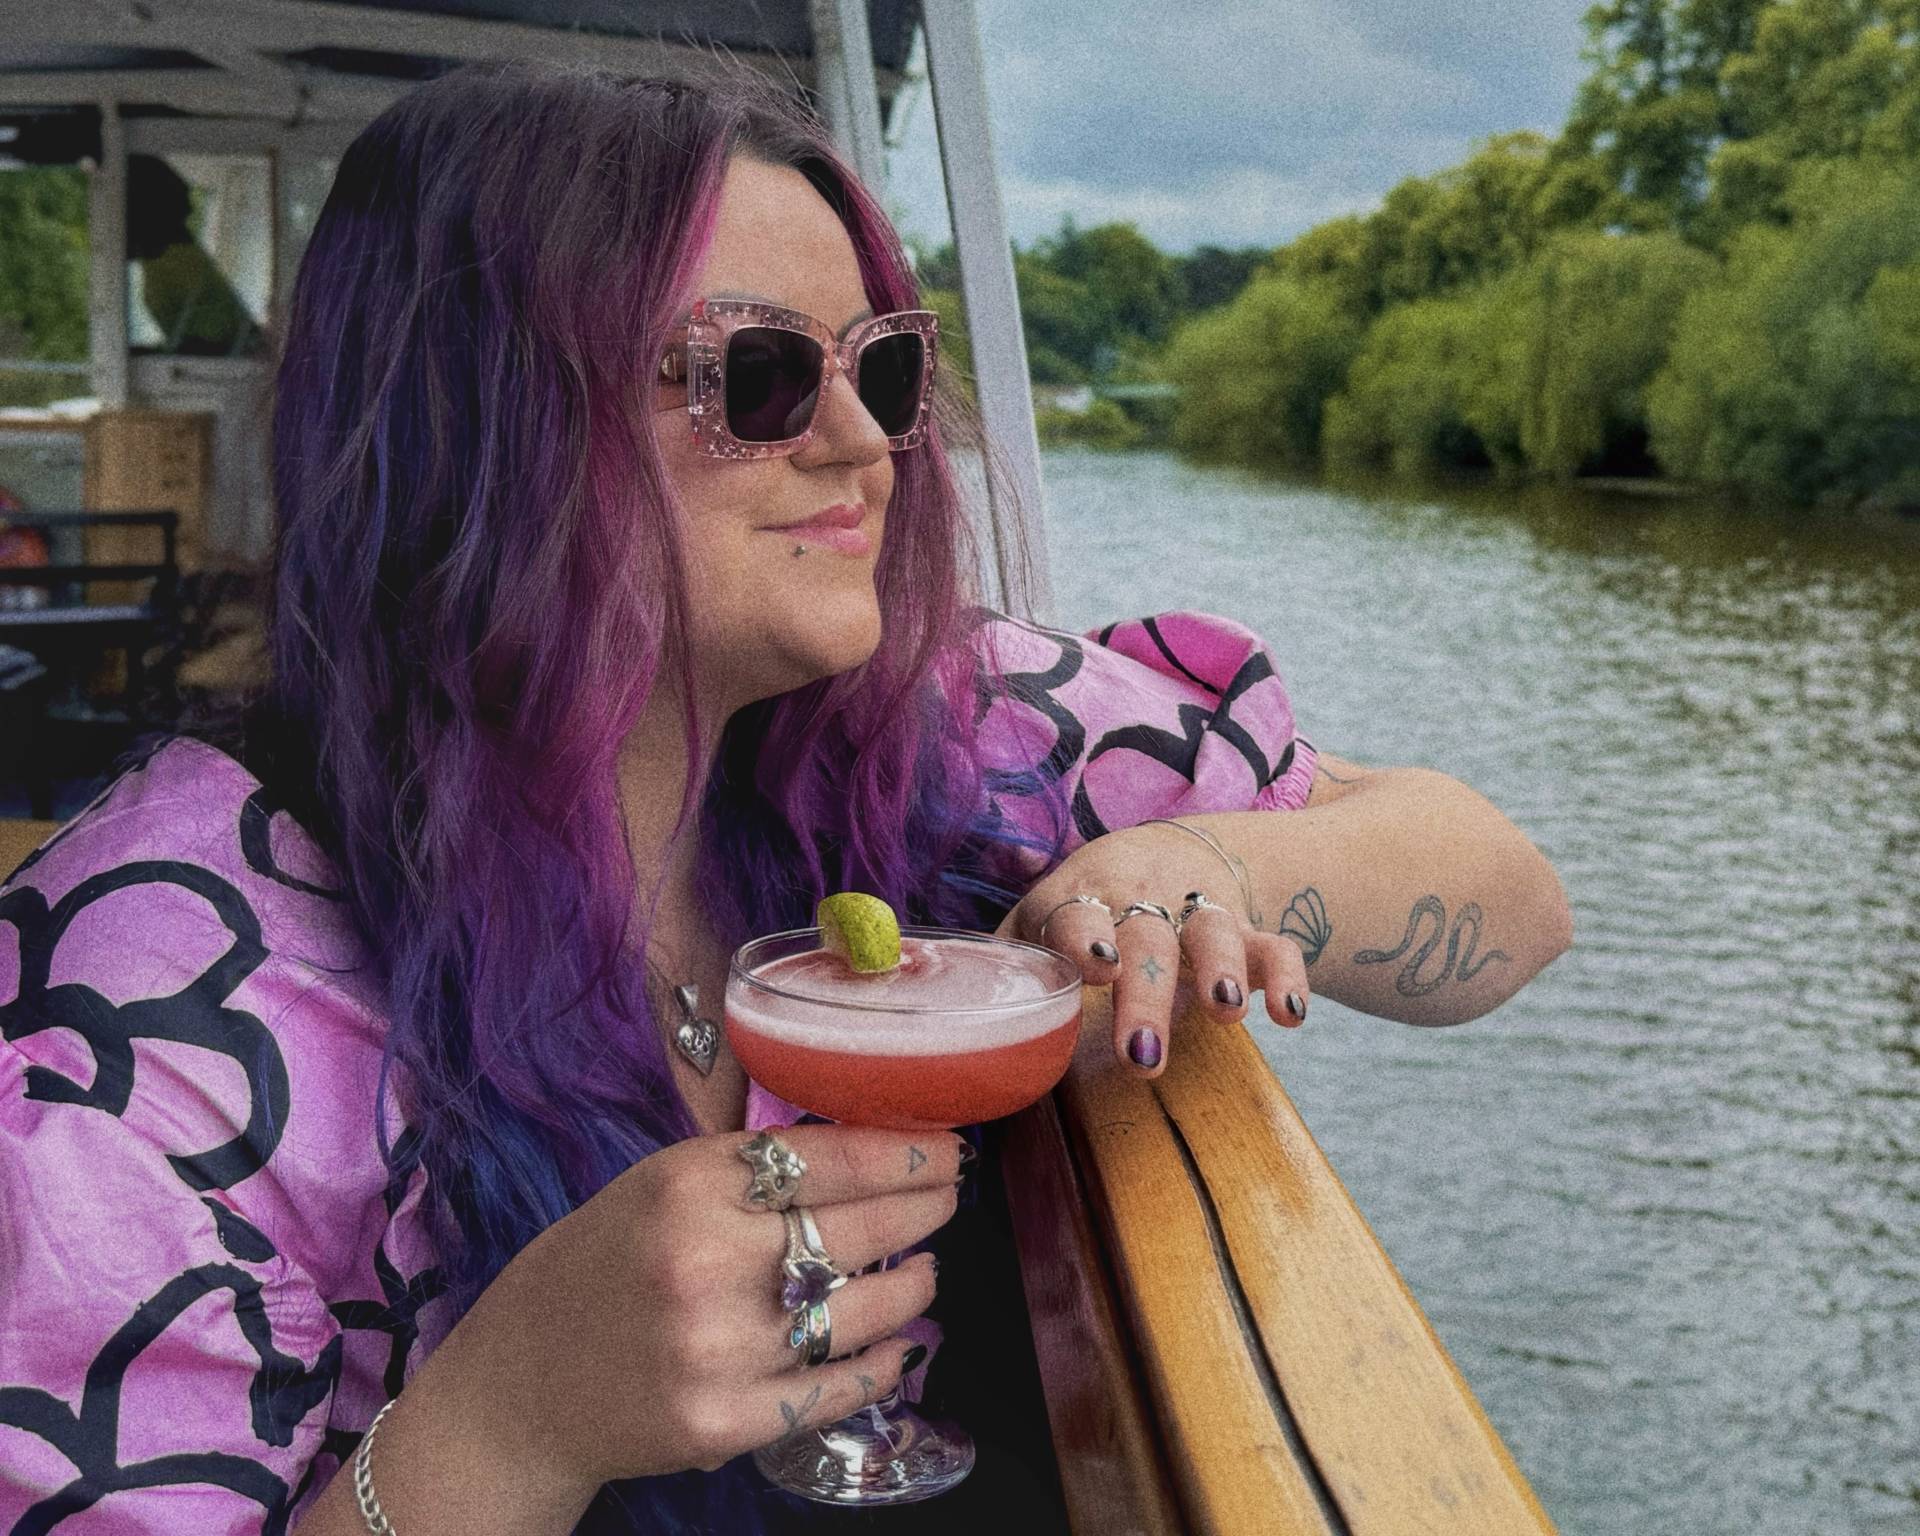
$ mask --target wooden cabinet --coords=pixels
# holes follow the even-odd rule
[[[85,487],[87,511],[173,510],[179,514],[177,558],[183,572],[197,569],[205,553],[208,506],[212,483],[212,416],[207,413],[132,409],[103,411],[85,423]],[[101,528],[87,530],[84,559],[91,564],[137,563],[158,558],[152,529]],[[95,583],[91,601],[119,603],[138,600],[123,584]]]

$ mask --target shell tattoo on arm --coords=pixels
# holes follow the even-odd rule
[[[1308,887],[1297,893],[1288,905],[1278,929],[1280,934],[1294,939],[1301,947],[1306,965],[1312,965],[1324,950],[1331,937],[1332,929],[1323,898],[1316,888]]]

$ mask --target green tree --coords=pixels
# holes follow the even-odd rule
[[[0,172],[0,339],[0,351],[46,360],[84,360],[89,354],[87,201],[88,191],[84,174],[77,169],[31,167]]]
[[[90,353],[87,299],[88,282],[87,183],[78,169],[33,167],[0,171],[0,357],[85,363]],[[0,370],[0,406],[39,405],[85,390],[83,376]]]
[[[1512,343],[1513,416],[1518,426],[1518,450],[1529,472],[1561,478],[1617,470],[1636,472],[1644,469],[1648,443],[1646,390],[1667,357],[1676,319],[1687,297],[1717,274],[1712,258],[1666,233],[1623,236],[1580,233],[1562,235],[1508,283],[1493,323]]]
[[[1252,281],[1230,305],[1193,318],[1176,332],[1164,362],[1164,373],[1180,390],[1172,431],[1174,447],[1197,458],[1304,469],[1317,460],[1324,402],[1339,389],[1362,336],[1362,324],[1323,288],[1265,274]]]
[[[1375,313],[1381,304],[1381,285],[1374,261],[1375,247],[1369,236],[1369,219],[1348,214],[1321,223],[1272,254],[1269,268],[1277,275],[1322,288],[1347,312],[1358,315]]]
[[[1868,161],[1808,160],[1793,172],[1785,196],[1790,224],[1750,226],[1732,239],[1725,274],[1693,294],[1681,312],[1669,361],[1650,386],[1649,406],[1654,452],[1681,475],[1765,493],[1780,488],[1799,500],[1850,499],[1877,494],[1920,496],[1920,181],[1903,169]]]
[[[1551,175],[1549,141],[1534,132],[1495,135],[1481,142],[1465,162],[1433,176],[1407,178],[1392,188],[1373,215],[1340,217],[1316,227],[1273,254],[1271,266],[1276,273],[1325,288],[1343,306],[1355,313],[1377,314],[1394,305],[1468,289],[1501,275],[1526,259],[1552,227],[1545,195]]]
[[[1554,191],[1580,202],[1581,176],[1563,173],[1588,161],[1599,168],[1585,190],[1605,190],[1592,215],[1605,226],[1629,230],[1690,229],[1706,197],[1708,159],[1722,141],[1749,133],[1724,95],[1721,74],[1730,59],[1748,50],[1760,17],[1776,0],[1605,0],[1585,13],[1588,40],[1582,54],[1594,71],[1582,84],[1555,153]]]
[[[1271,253],[1266,247],[1253,247],[1231,250],[1204,243],[1186,255],[1173,257],[1179,306],[1186,313],[1204,311],[1230,302],[1268,261]]]
[[[1084,382],[1093,374],[1098,351],[1106,336],[1105,317],[1084,284],[1056,271],[1044,254],[1015,252],[1014,263],[1032,382],[1069,385]]]
[[[1094,309],[1103,344],[1118,349],[1125,338],[1137,338],[1156,346],[1166,341],[1179,312],[1179,287],[1175,263],[1126,223],[1108,223],[1080,232],[1069,218],[1053,241],[1043,242],[1039,250],[1057,274],[1084,287]]]
[[[1427,179],[1413,195],[1414,183],[1404,183],[1389,194],[1378,221],[1379,297],[1388,304],[1465,290],[1511,270],[1536,249],[1544,234],[1537,203],[1547,178],[1550,142],[1537,133],[1519,132],[1494,136],[1482,142],[1465,162]]]
[[[1388,310],[1372,327],[1351,366],[1344,389],[1326,403],[1322,445],[1326,464],[1338,469],[1388,469],[1399,474],[1417,474],[1441,468],[1517,468],[1509,390],[1503,390],[1497,360],[1501,332],[1491,323],[1499,309],[1486,292],[1423,299]]]
[[[1874,3],[1864,0],[1800,0],[1794,5],[1773,5],[1761,15],[1749,50],[1726,61],[1721,78],[1730,113],[1744,134],[1722,145],[1711,161],[1711,187],[1702,228],[1703,238],[1720,245],[1748,223],[1787,221],[1786,191],[1795,165],[1807,159],[1866,157],[1911,166],[1920,160],[1920,0]]]

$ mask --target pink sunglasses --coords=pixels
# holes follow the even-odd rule
[[[885,432],[892,451],[916,447],[924,438],[937,353],[938,321],[935,312],[918,309],[873,317],[856,325],[842,343],[822,321],[798,311],[757,301],[701,298],[693,304],[684,345],[671,347],[660,360],[660,379],[686,382],[695,443],[707,454],[731,460],[791,455],[812,440],[818,403],[836,372],[846,372],[865,408]]]

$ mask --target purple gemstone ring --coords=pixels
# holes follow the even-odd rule
[[[781,1264],[781,1308],[790,1313],[811,1303],[823,1301],[830,1293],[846,1283],[848,1276],[836,1266],[824,1250],[817,1225],[809,1208],[794,1206],[782,1212],[787,1234],[787,1250]]]

